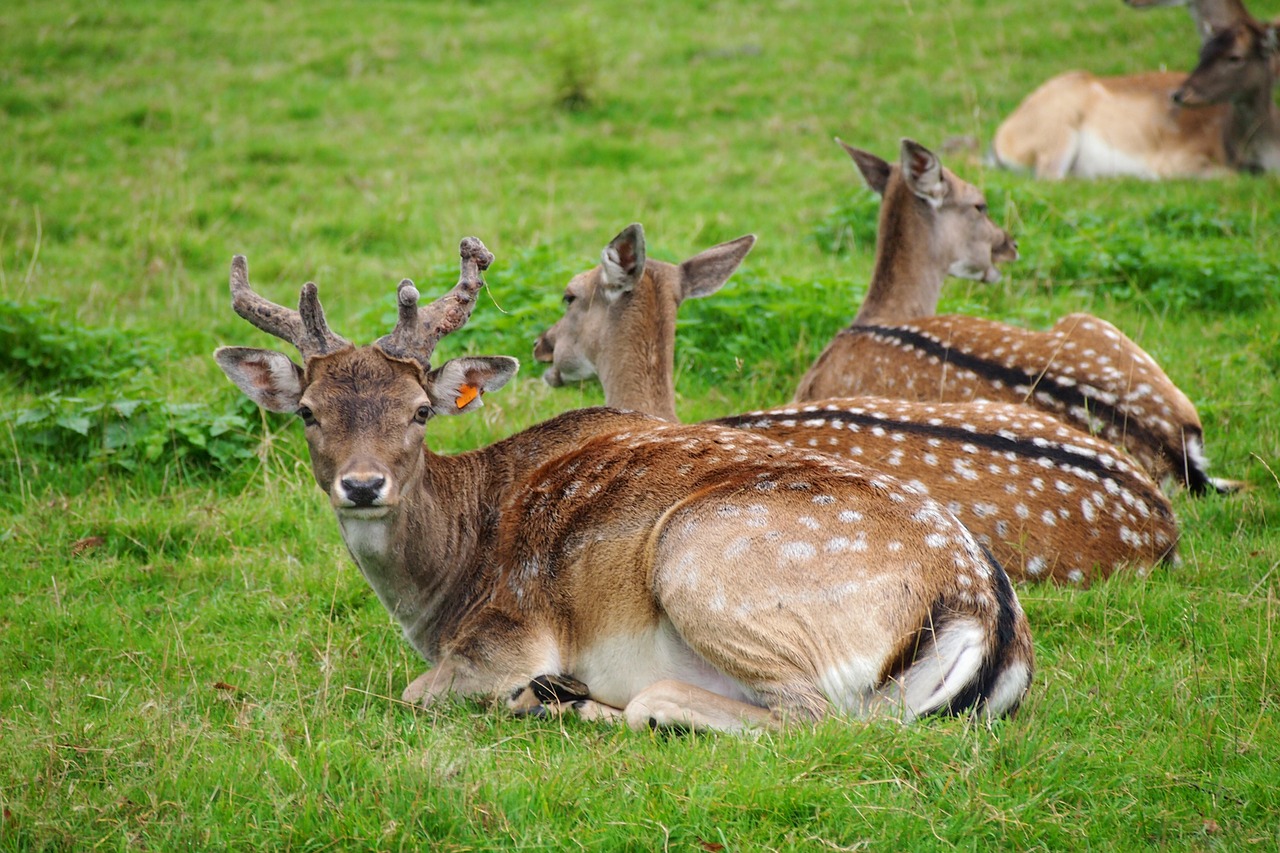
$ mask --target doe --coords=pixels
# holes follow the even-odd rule
[[[960,402],[984,399],[1031,405],[1125,449],[1157,480],[1172,476],[1195,492],[1235,490],[1239,484],[1210,478],[1203,450],[1203,428],[1194,405],[1148,354],[1108,321],[1079,312],[1065,316],[1045,333],[969,316],[935,314],[941,288],[947,273],[988,281],[999,278],[994,263],[1017,256],[1010,236],[990,220],[982,192],[944,167],[931,151],[910,140],[903,140],[900,163],[891,165],[868,152],[845,146],[871,188],[882,196],[875,264],[869,290],[850,327],[837,334],[801,380],[795,398],[799,403],[845,396],[874,395],[932,402]]]
[[[756,432],[780,442],[863,463],[889,473],[943,503],[990,550],[1014,579],[1086,583],[1126,565],[1143,574],[1153,564],[1173,559],[1179,532],[1169,501],[1148,475],[1121,450],[1033,409],[1002,402],[934,403],[864,397],[813,401],[716,419],[707,423]],[[603,249],[601,265],[573,277],[566,287],[563,316],[535,341],[534,358],[550,364],[543,377],[552,387],[598,375],[608,405],[676,420],[672,369],[677,308],[685,299],[709,296],[720,289],[755,241],[750,235],[705,250],[677,265],[646,257],[643,227],[632,223]]]

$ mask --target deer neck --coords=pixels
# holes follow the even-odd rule
[[[424,449],[418,473],[407,485],[401,501],[389,515],[372,520],[337,515],[343,540],[364,577],[390,615],[399,623],[407,640],[428,660],[439,659],[439,639],[447,625],[459,618],[478,594],[475,576],[468,569],[477,551],[480,530],[473,520],[483,516],[479,505],[487,477],[485,460],[475,454],[437,456]]]
[[[854,325],[887,325],[935,315],[946,273],[946,264],[936,256],[933,245],[932,211],[920,212],[915,198],[907,193],[899,192],[894,194],[886,193],[878,228],[876,258],[868,292],[853,321]]]
[[[1274,104],[1271,85],[1243,95],[1232,101],[1228,119],[1224,129],[1224,143],[1230,160],[1234,166],[1246,171],[1280,171],[1280,112]]]
[[[422,467],[395,511],[378,520],[338,519],[344,540],[361,571],[386,609],[399,623],[407,640],[429,661],[438,661],[443,645],[474,609],[520,584],[521,567],[504,564],[498,521],[505,505],[526,491],[529,478],[548,462],[577,448],[591,435],[653,425],[653,419],[643,414],[621,415],[600,408],[572,411],[484,448],[452,456],[435,455],[423,448]]]
[[[619,313],[612,325],[613,333],[596,366],[605,395],[606,405],[613,408],[643,412],[672,422],[676,422],[674,380],[674,343],[677,306],[673,299],[664,299],[658,287],[638,288],[620,301],[616,308]]]

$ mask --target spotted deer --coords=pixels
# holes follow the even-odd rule
[[[1203,430],[1196,408],[1147,353],[1109,322],[1081,312],[1063,317],[1046,333],[969,316],[935,314],[941,287],[948,272],[992,282],[999,273],[976,262],[989,256],[992,264],[1012,254],[1010,237],[989,220],[981,192],[943,166],[934,154],[911,140],[903,140],[900,163],[891,165],[868,152],[846,146],[869,186],[882,197],[875,264],[868,292],[851,325],[836,335],[802,379],[795,398],[800,403],[850,396],[875,395],[933,403],[990,400],[1029,405],[1126,449],[1155,479],[1174,478],[1196,493],[1233,490],[1238,484],[1210,479],[1203,450]]]
[[[232,262],[231,287],[236,314],[300,350],[303,365],[273,350],[223,346],[214,355],[230,379],[263,408],[298,415],[305,427],[314,477],[330,499],[347,549],[407,640],[434,667],[406,687],[404,699],[427,705],[449,694],[481,698],[526,711],[549,711],[568,698],[584,717],[623,717],[630,724],[738,730],[815,720],[829,713],[913,719],[927,713],[973,713],[990,718],[1012,713],[1028,688],[1034,664],[1028,624],[1005,572],[946,509],[890,477],[723,427],[672,425],[642,414],[595,408],[568,413],[485,447],[455,456],[436,455],[424,446],[425,427],[434,416],[470,413],[518,370],[515,358],[462,356],[432,367],[436,343],[468,320],[492,256],[472,237],[461,243],[462,275],[456,288],[423,308],[410,280],[399,283],[397,326],[372,344],[358,347],[329,331],[314,284],[303,285],[298,311],[278,306],[251,290],[243,256]]]
[[[1000,402],[930,403],[863,397],[772,408],[713,420],[710,424],[756,432],[781,443],[857,461],[889,473],[944,504],[996,557],[1014,579],[1086,583],[1127,565],[1144,574],[1150,566],[1173,558],[1179,532],[1169,501],[1145,472],[1117,448],[1027,407]],[[632,223],[604,248],[601,265],[573,277],[566,287],[563,316],[535,341],[534,358],[550,365],[543,376],[552,387],[598,375],[608,404],[676,420],[672,367],[677,309],[685,299],[709,296],[722,287],[755,240],[751,235],[716,246],[677,265],[646,257],[643,227]]]

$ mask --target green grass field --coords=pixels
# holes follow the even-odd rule
[[[607,850],[1274,849],[1280,844],[1280,668],[1275,647],[1280,588],[1280,179],[1243,176],[1209,182],[1040,184],[983,168],[981,154],[998,122],[1038,81],[1073,66],[1104,73],[1193,66],[1197,47],[1189,16],[1178,10],[1133,13],[1118,0],[890,0],[886,2],[583,2],[544,12],[525,2],[209,3],[17,0],[0,9],[0,673],[0,850],[165,849],[603,849]],[[650,255],[672,261],[750,231],[760,242],[722,293],[683,308],[677,356],[679,412],[688,421],[783,402],[827,339],[850,320],[870,275],[877,204],[833,136],[891,158],[909,135],[988,192],[994,217],[1017,233],[1023,257],[997,286],[952,281],[941,307],[1043,328],[1061,313],[1086,309],[1111,319],[1145,347],[1199,406],[1216,474],[1250,481],[1242,496],[1174,500],[1184,530],[1182,566],[1078,589],[1026,586],[1018,590],[1035,632],[1039,673],[1019,717],[992,727],[939,719],[908,727],[840,721],[753,738],[641,734],[579,722],[514,720],[469,703],[416,712],[393,699],[422,668],[347,556],[293,419],[263,415],[240,398],[209,357],[217,344],[274,345],[231,313],[226,286],[231,255],[247,254],[256,288],[283,303],[314,279],[336,332],[364,343],[390,330],[396,281],[408,275],[429,295],[456,282],[458,239],[478,235],[498,257],[474,319],[439,351],[518,355],[525,368],[476,415],[432,426],[433,450],[468,450],[603,396],[596,386],[551,391],[529,356],[534,337],[557,318],[562,285],[632,220],[645,224]],[[1280,16],[1273,0],[1253,12]]]

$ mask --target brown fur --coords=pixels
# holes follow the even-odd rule
[[[308,358],[305,371],[290,371],[288,357],[268,350],[222,348],[215,354],[227,374],[256,401],[290,401],[304,413],[313,468],[335,509],[344,540],[366,578],[416,649],[437,666],[406,688],[406,698],[427,703],[449,693],[506,700],[524,713],[534,677],[574,675],[591,690],[583,714],[606,718],[623,712],[629,724],[737,728],[842,714],[887,713],[904,719],[935,712],[1011,713],[1032,677],[1030,630],[1004,572],[942,507],[873,472],[724,428],[674,426],[640,414],[601,409],[570,413],[468,454],[440,457],[423,447],[425,422],[430,416],[460,413],[481,404],[460,389],[496,390],[515,372],[514,359],[458,358],[429,370],[429,352],[398,359],[374,345]],[[880,677],[903,641],[929,625],[936,639],[888,682]]]
[[[1179,534],[1170,504],[1154,482],[1119,449],[1025,407],[985,401],[938,405],[867,397],[816,401],[802,407],[780,407],[717,420],[710,423],[758,432],[775,441],[871,465],[889,473],[947,506],[1017,579],[1086,583],[1125,565],[1141,571],[1171,557]],[[626,394],[632,408],[658,415],[675,411],[670,372],[658,377],[653,363],[635,358],[633,343],[638,340],[662,341],[674,347],[675,311],[652,309],[681,304],[682,283],[669,266],[650,261],[633,291],[634,307],[626,312],[595,311],[594,292],[601,268],[573,277],[564,316],[539,338],[534,357],[552,364],[569,352],[581,371],[593,365],[609,366],[600,376],[608,400],[618,400],[618,377],[630,377],[629,388],[650,388],[649,395]],[[655,363],[670,365],[673,356],[668,350]]]
[[[928,313],[875,311],[873,324],[862,309],[853,325],[836,336],[803,377],[795,397],[800,403],[849,396],[873,395],[937,403],[984,399],[1032,406],[1127,449],[1156,479],[1172,476],[1199,493],[1207,488],[1230,489],[1236,485],[1209,479],[1202,451],[1202,426],[1194,405],[1149,356],[1109,322],[1084,314],[1067,315],[1046,333],[967,316],[936,316],[936,295],[950,260],[940,249],[948,223],[926,206],[915,204],[895,186],[909,180],[895,163],[885,189],[878,246],[893,244],[902,262],[892,268],[877,262],[867,301],[877,294],[877,305],[931,303]],[[909,297],[913,291],[930,295],[926,301]]]

